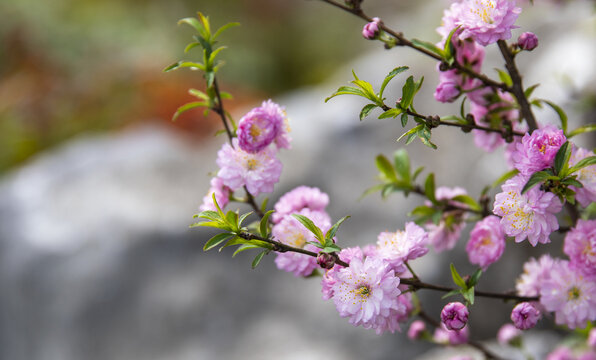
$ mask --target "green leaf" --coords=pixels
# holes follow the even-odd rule
[[[381,86],[379,94],[379,98],[383,99],[383,94],[386,87],[391,80],[397,75],[409,69],[407,66],[401,66],[392,70],[385,78]]]
[[[395,141],[397,141],[399,142],[403,137],[408,136],[414,134],[414,137],[418,130],[419,130],[424,127],[424,124],[420,124],[416,126],[403,134]]]
[[[204,252],[212,249],[220,244],[225,241],[235,236],[234,234],[226,233],[223,233],[216,235],[206,242],[203,248]]]
[[[374,104],[366,104],[362,109],[359,116],[361,122],[366,116],[368,116],[370,112],[378,106]]]
[[[530,97],[534,91],[540,84],[535,84],[527,88],[524,92],[524,94],[526,98],[530,98]]]
[[[319,252],[322,252],[329,253],[334,252],[340,252],[341,250],[341,248],[334,244],[330,244],[326,246]]]
[[[500,80],[504,83],[509,87],[513,86],[513,82],[510,75],[506,72],[500,69],[496,68],[495,69],[498,73]]]
[[[221,46],[213,51],[210,55],[209,59],[209,63],[212,65],[214,63],[215,57],[216,57],[218,53],[227,48],[226,46]]]
[[[267,238],[269,233],[268,230],[268,220],[270,216],[274,211],[275,210],[270,210],[265,213],[261,219],[259,228],[260,234],[263,238]]]
[[[568,118],[566,114],[561,107],[550,101],[546,100],[540,100],[550,106],[558,115],[561,121],[561,127],[564,133],[566,134],[567,132],[567,128]]]
[[[228,231],[232,231],[232,230],[229,225],[223,222],[217,221],[209,221],[211,222],[206,222],[194,223],[189,226],[190,228],[199,227],[211,227],[220,229]]]
[[[482,269],[477,269],[470,278],[470,279],[467,284],[469,288],[470,287],[475,287],[478,282],[478,281],[482,274]]]
[[[371,187],[365,190],[361,196],[360,196],[359,200],[371,194],[381,190],[387,185],[383,183],[384,184],[379,184]]]
[[[231,226],[231,228],[235,230],[239,230],[239,224],[238,217],[238,213],[235,213],[237,212],[229,210],[226,215],[226,219],[227,223]]]
[[[412,176],[412,181],[415,181],[418,176],[424,169],[424,167],[422,166],[418,168],[414,171],[414,172]]]
[[[402,98],[400,102],[400,107],[405,110],[409,108],[412,103],[415,90],[414,79],[413,81],[413,76],[410,76],[406,81],[402,89]]]
[[[185,47],[184,52],[185,53],[186,53],[195,47],[199,46],[201,44],[198,42],[194,42],[190,43]]]
[[[265,212],[267,208],[267,206],[269,199],[267,196],[263,201],[260,208],[261,212]]]
[[[583,133],[588,132],[596,131],[596,124],[587,124],[589,125],[582,126],[572,131],[568,134],[567,133],[567,138],[570,138]]]
[[[205,72],[204,76],[207,82],[207,87],[211,88],[213,84],[215,79],[215,73],[212,71],[207,71],[209,72]]]
[[[179,68],[187,68],[205,70],[205,65],[201,63],[192,62],[184,61],[179,61],[175,63],[170,65],[163,70],[163,72],[167,72],[175,70]]]
[[[436,198],[435,195],[435,189],[434,174],[430,173],[427,177],[426,179],[424,188],[426,197],[434,204],[438,203]]]
[[[519,173],[519,172],[516,168],[505,173],[494,182],[493,183],[490,187],[495,188],[502,183],[513,177]]]
[[[443,299],[456,295],[458,295],[462,292],[459,290],[453,290],[449,292],[442,296],[441,299]]]
[[[452,42],[452,38],[454,34],[457,30],[459,30],[460,26],[457,27],[453,29],[452,29],[445,41],[444,47],[443,52],[444,50],[444,58],[450,66],[453,64],[454,55],[454,47]]]
[[[195,102],[191,102],[183,105],[178,108],[172,117],[172,121],[176,121],[179,116],[183,113],[189,110],[200,107],[207,107],[210,105],[206,102],[202,101],[197,101]]]
[[[473,305],[474,303],[474,286],[471,287],[464,291],[462,291],[462,294],[465,300],[469,302],[469,303]]]
[[[329,229],[325,235],[325,244],[328,248],[332,243],[333,245],[333,239],[339,227],[343,222],[349,218],[351,217],[349,215],[343,217],[339,220]]]
[[[411,39],[412,43],[417,47],[425,49],[441,57],[442,58],[446,57],[445,56],[444,52],[442,50],[432,43],[415,39]]]
[[[571,174],[582,169],[582,168],[596,164],[596,156],[591,156],[583,159],[579,161],[572,167],[568,170],[568,174]]]
[[[453,263],[451,263],[450,266],[453,282],[462,289],[465,290],[467,289],[466,283],[457,271]]]
[[[408,114],[406,113],[402,113],[401,120],[402,127],[405,127],[407,125],[408,119]]]
[[[404,111],[402,109],[392,108],[382,113],[378,118],[381,119],[390,118],[394,118],[396,117]]]
[[[345,94],[351,95],[355,95],[359,96],[366,97],[366,96],[363,91],[355,87],[347,86],[342,86],[334,93],[330,96],[325,99],[325,103],[326,102],[332,98],[339,95],[347,95]]]
[[[436,145],[430,141],[430,130],[425,126],[417,132],[417,134],[423,144],[431,148],[436,149],[438,149]]]
[[[197,32],[202,33],[204,32],[204,29],[200,22],[199,22],[197,18],[184,18],[178,21],[179,26],[181,24],[185,24],[189,25],[194,28]]]
[[[410,162],[408,154],[405,149],[399,149],[394,154],[394,163],[395,169],[400,178],[406,183],[410,185]]]
[[[372,86],[369,82],[362,80],[356,78],[352,83],[359,87],[362,91],[365,97],[371,101],[379,105],[382,105],[382,103],[375,93]],[[356,77],[355,74],[353,75]]]
[[[264,255],[269,251],[267,250],[263,250],[263,251],[257,254],[252,262],[252,269],[255,269],[258,265],[262,259]]]
[[[234,257],[239,253],[247,250],[261,248],[261,246],[254,244],[242,244],[242,245],[238,247],[236,251],[233,253],[232,257]]]
[[[395,170],[390,162],[384,155],[381,154],[376,156],[375,162],[377,167],[383,176],[384,180],[386,180],[390,182],[397,182],[397,177],[395,171]]]
[[[554,166],[555,174],[561,177],[565,177],[566,175],[565,173],[568,167],[569,159],[571,155],[572,147],[567,140],[559,149],[555,157]]]
[[[550,174],[544,171],[540,171],[533,174],[532,175],[527,182],[523,188],[521,194],[525,193],[529,190],[536,185],[545,181],[549,179],[553,178],[553,176]]]
[[[209,219],[215,221],[220,221],[222,220],[219,215],[216,211],[206,210],[194,216],[200,218],[204,218]]]
[[[460,195],[453,197],[451,200],[462,203],[467,205],[473,210],[480,211],[481,207],[479,203],[474,199],[468,195]]]
[[[321,244],[325,244],[325,240],[321,229],[314,224],[310,219],[305,216],[298,214],[292,214],[292,216],[302,223],[301,224],[314,234],[317,239]]]
[[[233,22],[226,24],[219,28],[215,33],[212,38],[214,40],[224,31],[232,27],[239,26],[240,26],[240,23],[236,22]]]
[[[191,88],[188,91],[189,94],[198,98],[206,101],[210,101],[210,96],[199,90]]]

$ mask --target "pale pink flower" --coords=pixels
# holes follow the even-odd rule
[[[584,186],[581,188],[571,187],[576,193],[575,199],[584,207],[586,207],[596,201],[596,165],[592,165],[583,168],[573,174],[577,175],[577,180]],[[575,165],[581,160],[590,156],[595,156],[594,153],[582,148],[574,148],[569,163],[570,168]]]
[[[521,191],[527,181],[528,178],[521,175],[518,175],[513,178],[506,181],[502,186],[503,192],[496,195],[494,204],[493,213],[502,217],[501,221],[501,225],[506,234],[515,238],[515,242],[520,242],[527,238],[533,247],[538,243],[546,243],[550,242],[549,235],[554,231],[558,229],[559,225],[555,215],[562,209],[562,204],[557,196],[549,192],[544,192],[535,186],[522,196]]]
[[[589,333],[587,341],[587,345],[594,350],[596,350],[596,328],[592,328]]]
[[[242,150],[251,153],[259,152],[275,141],[278,147],[289,148],[289,142],[281,141],[284,146],[280,146],[279,140],[284,137],[287,137],[287,128],[285,111],[277,104],[270,100],[263,102],[261,107],[254,108],[241,118],[238,124],[237,136],[239,145]]]
[[[408,338],[412,340],[416,340],[420,338],[426,330],[426,325],[423,321],[419,320],[414,320],[411,324],[407,333]]]
[[[329,199],[328,195],[315,187],[299,186],[283,195],[274,206],[275,211],[272,215],[272,219],[274,223],[279,222],[283,217],[299,211],[305,208],[315,211],[325,211],[326,206],[329,204]]]
[[[504,251],[506,242],[504,233],[500,225],[500,219],[495,216],[488,216],[481,221],[477,222],[470,235],[470,239],[466,246],[466,251],[468,255],[470,262],[479,266],[485,271],[490,265],[498,260],[502,255]]]
[[[377,256],[392,263],[397,263],[401,264],[406,261],[415,259],[424,255],[428,252],[428,234],[419,226],[412,222],[406,223],[404,231],[390,232],[383,232],[379,234],[377,244]]]
[[[555,322],[560,325],[566,325],[572,329],[585,327],[587,322],[596,320],[596,277],[587,277],[575,271],[569,265],[568,261],[559,261],[553,268],[549,279],[545,280],[540,290],[540,302],[546,310],[555,313]]]
[[[531,258],[525,263],[523,267],[524,271],[518,279],[516,285],[517,295],[531,297],[537,296],[540,294],[540,290],[545,280],[549,279],[552,270],[556,261],[547,254],[541,256],[538,260]]]
[[[564,242],[564,252],[570,257],[570,266],[587,276],[596,276],[596,220],[585,220],[579,219],[575,227],[571,231],[566,234]]]
[[[513,309],[511,315],[511,319],[516,328],[522,330],[526,330],[534,327],[541,318],[542,317],[541,313],[532,303],[528,302],[523,302],[516,305]]]
[[[395,318],[406,311],[405,306],[397,299],[401,292],[398,287],[400,280],[394,273],[386,262],[378,258],[368,257],[363,260],[355,257],[351,261],[349,267],[340,269],[336,275],[337,281],[333,286],[333,301],[341,317],[348,317],[351,325],[375,329],[378,334],[388,331],[393,332],[400,327]]]
[[[469,330],[467,326],[459,330],[448,330],[442,322],[441,326],[436,328],[433,337],[434,341],[441,344],[458,345],[467,343],[469,338]]]
[[[536,172],[552,166],[556,155],[559,149],[565,142],[566,138],[562,130],[550,125],[537,130],[530,135],[526,133],[523,137],[520,143],[517,144],[516,149],[512,156],[515,168],[519,170],[522,175],[528,176]]]
[[[496,94],[491,92],[491,96],[485,96],[479,103],[477,98],[471,98],[470,111],[476,123],[480,125],[500,130],[503,126],[504,121],[510,122],[514,131],[521,131],[525,126],[518,124],[519,112],[514,106],[515,100],[509,93],[499,91]],[[490,132],[474,129],[472,132],[474,136],[474,141],[476,146],[488,152],[492,152],[497,148],[505,143],[505,141],[499,132]]]
[[[273,191],[274,184],[278,182],[281,174],[282,165],[273,148],[267,148],[257,153],[248,153],[239,148],[235,138],[233,147],[226,143],[218,153],[217,164],[220,168],[217,177],[221,178],[223,184],[228,187],[233,191],[245,186],[251,195],[256,196],[262,193],[267,193]]]
[[[457,12],[455,26],[462,26],[462,30],[458,37],[461,39],[472,38],[481,45],[486,46],[501,40],[506,40],[511,38],[511,30],[518,27],[514,25],[518,16],[521,12],[521,8],[516,7],[514,1],[504,0],[462,0]]]
[[[559,346],[552,352],[547,355],[546,360],[577,360],[572,351],[572,350],[564,346]]]
[[[455,246],[461,235],[461,232],[465,226],[463,214],[460,210],[445,212],[438,224],[428,223],[424,225],[429,235],[429,241],[437,252],[441,252],[445,250],[450,250]],[[435,194],[436,199],[441,201],[451,199],[459,195],[463,195],[467,194],[464,188],[458,187],[451,188],[447,187],[437,187]],[[461,207],[468,207],[465,204],[454,201],[448,201],[448,204]],[[427,202],[427,206],[431,206],[430,202]]]
[[[230,189],[224,185],[222,180],[217,177],[213,177],[210,182],[211,186],[208,192],[203,199],[203,204],[199,207],[200,211],[204,211],[208,210],[212,211],[216,211],[217,209],[213,201],[213,195],[214,193],[217,202],[221,209],[225,208],[229,201],[229,196],[231,193]]]
[[[334,267],[326,271],[321,281],[322,291],[322,296],[324,300],[329,300],[333,295],[333,286],[337,281],[336,274],[343,266],[335,263]],[[348,264],[349,264],[353,258],[357,258],[363,260],[365,256],[370,256],[363,252],[363,250],[359,247],[350,247],[342,249],[338,255],[341,260]]]
[[[502,345],[510,345],[522,337],[522,332],[512,324],[508,323],[502,326],[499,330],[497,336],[498,342]]]

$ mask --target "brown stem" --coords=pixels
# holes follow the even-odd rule
[[[217,105],[211,109],[219,114],[224,125],[228,138],[229,143],[232,145],[233,134],[232,133],[227,120],[226,117],[219,88],[218,85],[217,78],[214,77],[213,86],[216,95],[217,101]]]
[[[527,99],[524,93],[522,82],[522,79],[516,66],[513,55],[507,44],[504,40],[498,40],[498,46],[506,63],[505,65],[511,77],[513,84],[511,91],[516,98],[519,105],[522,117],[525,119],[528,125],[530,134],[538,128],[537,124]]]

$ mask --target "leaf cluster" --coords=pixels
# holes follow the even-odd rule
[[[458,295],[458,294],[462,295],[466,302],[466,305],[474,304],[475,285],[476,286],[482,274],[482,270],[478,269],[470,276],[465,279],[459,274],[455,267],[451,262],[450,267],[453,283],[460,288],[449,292],[442,297],[443,299],[451,296]]]
[[[297,214],[293,214],[292,216],[297,219],[300,223],[314,235],[318,242],[307,242],[320,249],[320,252],[329,253],[337,252],[341,251],[341,248],[335,244],[335,236],[341,224],[351,216],[345,216],[339,220],[324,234],[322,230],[311,220],[307,217],[303,215]]]

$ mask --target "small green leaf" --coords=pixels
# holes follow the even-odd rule
[[[449,292],[442,296],[441,299],[443,299],[456,295],[458,295],[462,292],[459,290],[453,290]]]
[[[446,57],[445,56],[444,52],[442,50],[432,43],[416,39],[412,39],[412,43],[417,47],[425,49],[441,57],[442,58]]]
[[[268,250],[264,250],[257,254],[252,262],[252,269],[255,269],[258,265],[262,259],[264,255],[268,252]]]
[[[591,156],[583,159],[579,161],[572,167],[568,170],[568,174],[572,174],[575,172],[580,170],[585,167],[595,165],[596,163],[596,156]]]
[[[479,203],[474,199],[468,195],[460,195],[453,197],[451,200],[462,203],[467,205],[473,210],[480,211],[481,207]]]
[[[198,101],[196,102],[191,102],[183,105],[179,107],[172,117],[172,121],[176,121],[179,116],[183,113],[189,110],[200,107],[207,107],[210,105],[206,102],[202,101]]]
[[[236,22],[233,22],[226,24],[218,29],[215,33],[212,38],[214,40],[224,31],[232,27],[239,26],[240,26],[240,23]]]
[[[509,87],[513,86],[513,82],[510,75],[506,72],[500,69],[496,68],[495,69],[498,73],[500,80],[504,83]]]
[[[497,179],[491,186],[492,188],[496,188],[498,186],[502,183],[513,177],[519,173],[520,172],[516,169],[514,169],[507,172]]]
[[[269,199],[267,196],[263,201],[260,208],[261,212],[265,212],[267,208],[267,206]]]
[[[477,269],[470,278],[470,279],[467,284],[469,288],[470,287],[473,287],[477,285],[478,281],[482,274],[482,269]]]
[[[314,224],[310,219],[305,216],[298,214],[292,214],[292,216],[302,223],[301,224],[314,234],[317,239],[321,244],[325,244],[325,240],[321,229]]]
[[[194,28],[197,32],[202,33],[204,32],[204,28],[203,27],[196,18],[184,18],[178,21],[179,26],[181,24],[185,24],[189,25]]]
[[[382,103],[375,93],[372,86],[369,82],[362,80],[356,78],[356,79],[352,81],[352,83],[359,87],[362,91],[365,97],[378,105],[382,105]]]
[[[246,213],[240,216],[240,218],[238,220],[238,227],[241,227],[243,222],[246,218],[247,217],[254,213],[252,211],[247,213]]]
[[[561,127],[564,133],[566,134],[567,132],[567,128],[568,118],[566,114],[561,107],[550,101],[546,100],[540,100],[550,106],[558,115],[561,121]]]
[[[426,179],[424,188],[426,197],[434,204],[438,204],[435,195],[435,189],[434,174],[430,173],[427,177]]]
[[[414,137],[418,130],[419,130],[424,127],[424,124],[420,124],[401,135],[396,141],[400,142],[399,141],[406,136],[408,136],[414,134]]]
[[[234,257],[239,253],[247,250],[261,248],[261,246],[254,244],[241,244],[243,245],[239,246],[233,254],[232,257]]]
[[[386,180],[390,182],[397,182],[397,177],[395,171],[395,170],[390,162],[384,155],[381,154],[376,157],[375,162],[377,167],[383,176],[384,180]]]
[[[596,131],[596,124],[587,124],[589,125],[582,126],[572,131],[568,134],[567,133],[567,138],[570,138],[583,133],[588,132]]]
[[[473,305],[474,303],[474,294],[475,296],[474,290],[474,286],[471,287],[464,291],[462,291],[462,294],[465,300],[469,302],[469,303]]]
[[[361,122],[366,116],[367,116],[371,113],[370,112],[378,106],[374,104],[366,104],[362,109],[359,116]]]
[[[407,66],[401,66],[392,70],[385,78],[381,86],[379,94],[379,98],[383,99],[383,94],[385,89],[388,84],[396,75],[409,69]]]
[[[366,96],[363,91],[355,87],[347,86],[342,86],[334,93],[330,96],[325,99],[325,103],[326,102],[332,98],[339,95],[347,95],[345,94],[351,95],[355,95],[363,97],[367,97]]]
[[[203,64],[194,62],[183,61],[179,61],[175,63],[171,65],[170,65],[163,70],[163,72],[167,72],[175,70],[179,68],[187,68],[205,70],[205,66]]]
[[[189,94],[198,98],[206,101],[210,101],[211,100],[209,96],[203,92],[199,90],[190,88],[188,91]]]
[[[462,289],[465,290],[467,289],[466,283],[457,271],[453,263],[451,263],[450,266],[453,282]]]
[[[460,26],[457,27],[453,29],[452,29],[445,41],[443,52],[444,52],[444,57],[445,61],[447,61],[449,65],[453,64],[454,54],[455,50],[452,42],[452,38],[455,32],[459,30]]]
[[[559,149],[555,157],[554,166],[555,174],[561,177],[566,177],[565,171],[568,167],[569,159],[571,155],[572,147],[567,140]]]
[[[413,76],[410,76],[406,81],[402,89],[402,98],[400,102],[400,107],[404,110],[408,109],[412,103],[415,90],[414,79],[413,81]]]
[[[422,166],[418,168],[414,171],[414,172],[412,176],[412,181],[415,181],[418,176],[424,169],[424,167]]]
[[[341,250],[341,248],[336,245],[332,243],[324,247],[320,252],[330,253],[333,252],[340,252]]]
[[[205,72],[204,76],[207,82],[207,87],[211,88],[213,84],[215,79],[215,73],[212,71],[207,71],[209,72]]]
[[[204,252],[212,249],[220,244],[225,241],[235,236],[234,234],[226,233],[221,233],[217,235],[216,235],[206,242],[203,248]]]
[[[392,108],[382,113],[378,118],[381,119],[390,118],[394,118],[396,117],[404,111],[402,109]]]
[[[209,219],[215,221],[220,221],[222,220],[219,215],[216,211],[206,210],[194,216],[200,218],[204,218]]]
[[[536,185],[545,181],[553,177],[552,175],[544,171],[541,171],[534,173],[529,179],[523,188],[521,194],[525,193],[529,190]]]
[[[402,127],[405,127],[407,125],[408,119],[408,114],[404,112],[405,113],[402,113],[401,117],[401,121]]]
[[[339,227],[343,222],[349,218],[351,217],[349,215],[343,217],[339,220],[329,229],[325,235],[325,244],[328,248],[332,243],[333,245],[333,239]]]
[[[527,88],[524,92],[524,94],[526,98],[530,98],[535,89],[541,84],[535,84]]]
[[[239,223],[238,219],[239,219],[238,215],[239,214],[234,211],[231,211],[231,210],[227,212],[226,216],[226,220],[230,227],[235,230],[239,230]]]
[[[410,185],[410,162],[408,154],[405,149],[399,149],[394,154],[394,163],[395,169],[400,178],[406,183]]]
[[[269,233],[268,230],[268,220],[270,216],[274,211],[275,210],[270,210],[265,213],[261,219],[259,228],[260,234],[263,238],[267,238]]]

